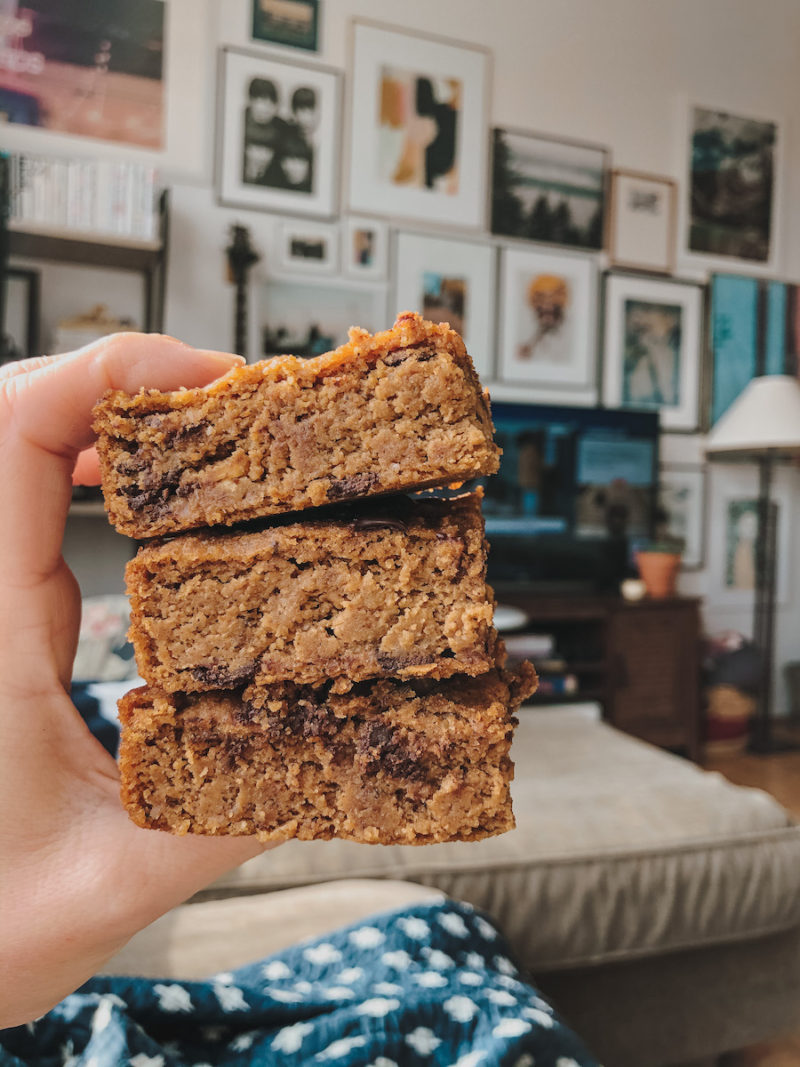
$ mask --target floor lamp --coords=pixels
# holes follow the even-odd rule
[[[786,751],[800,746],[772,735],[772,683],[774,659],[775,582],[777,545],[777,507],[771,499],[772,482],[776,463],[800,455],[800,381],[787,375],[769,375],[754,378],[713,428],[706,441],[706,453],[711,459],[755,463],[759,470],[758,525],[755,566],[756,576],[753,622],[753,640],[761,656],[761,680],[749,751],[760,754]]]

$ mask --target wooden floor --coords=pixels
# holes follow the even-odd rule
[[[737,784],[764,789],[800,820],[800,751],[771,756],[756,756],[744,754],[735,756],[708,758],[705,763],[706,768],[718,771]],[[800,1067],[800,1032],[795,1036],[776,1042],[758,1046],[725,1056],[720,1060],[720,1067]]]

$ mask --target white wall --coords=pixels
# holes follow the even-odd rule
[[[781,273],[800,280],[800,139],[791,140],[800,85],[797,43],[800,38],[800,5],[794,0],[562,0],[494,0],[403,0],[328,0],[323,4],[322,53],[316,57],[287,52],[291,59],[347,68],[350,17],[359,16],[483,45],[493,53],[492,122],[596,142],[611,147],[613,164],[681,178],[681,104],[689,100],[786,120],[784,210],[778,222],[783,239]],[[238,219],[250,226],[256,245],[269,250],[272,221],[263,214],[219,209],[211,189],[213,126],[214,43],[260,48],[249,39],[250,0],[216,0],[216,21],[211,21],[212,44],[196,61],[206,63],[206,120],[182,130],[182,143],[195,168],[188,181],[184,168],[174,166],[173,229],[168,295],[167,331],[205,347],[228,347],[232,331],[232,295],[222,269],[228,223]],[[778,662],[800,655],[800,552],[791,570],[788,604],[778,609]],[[711,631],[729,627],[749,632],[750,610],[708,607],[705,618]],[[662,457],[668,461],[696,460],[702,453],[701,438],[666,437]],[[703,595],[708,587],[708,572],[684,575],[683,591]],[[790,473],[794,503],[792,527],[800,536],[800,485],[796,471]],[[707,553],[719,552],[722,546],[708,543]],[[170,91],[180,94],[183,86],[175,83]],[[255,273],[263,280],[263,265]]]

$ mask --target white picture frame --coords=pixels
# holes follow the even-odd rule
[[[553,403],[593,404],[597,401],[596,359],[598,267],[595,258],[584,255],[524,249],[515,246],[502,248],[500,252],[500,332],[498,374],[500,383],[528,387],[528,398]],[[506,389],[501,398],[510,398]]]
[[[352,61],[349,182],[349,205],[351,212],[393,216],[407,220],[451,224],[464,230],[483,227],[486,206],[488,98],[490,81],[490,54],[486,49],[361,20],[352,21]]]
[[[755,464],[717,462],[710,466],[711,493],[710,498],[709,543],[715,549],[709,553],[709,605],[753,609],[756,590],[743,581],[743,572],[752,580],[755,576],[755,542],[757,527],[755,505],[758,499],[758,476]],[[791,579],[792,535],[791,527],[793,495],[788,471],[779,471],[773,482],[771,499],[777,506],[776,585],[776,600],[780,605],[788,602]],[[736,523],[747,526],[747,551],[742,546],[743,539],[735,531]],[[742,524],[742,515],[746,510],[749,514]]]
[[[609,222],[609,260],[616,268],[671,274],[675,263],[677,190],[677,183],[669,178],[619,168],[612,171]]]
[[[496,271],[496,249],[489,243],[426,235],[410,232],[398,232],[395,243],[395,281],[392,300],[395,314],[408,310],[415,311],[433,321],[447,321],[463,337],[479,376],[488,381],[493,375]]]
[[[216,185],[220,205],[331,219],[337,214],[340,152],[341,73],[317,65],[311,66],[240,49],[220,49],[217,127]],[[303,107],[298,106],[299,94],[303,94]]]
[[[659,510],[665,514],[665,532],[670,536],[682,539],[684,543],[680,564],[684,570],[698,570],[703,567],[705,556],[706,506],[706,472],[702,466],[662,463],[659,474],[658,499]]]
[[[611,272],[606,275],[604,290],[604,324],[602,400],[606,406],[659,411],[662,430],[695,432],[699,421],[699,397],[702,345],[703,287],[693,282]]]
[[[339,228],[334,224],[317,223],[312,220],[282,220],[278,227],[278,262],[282,272],[321,275],[336,275],[339,264]]]
[[[750,274],[770,274],[781,273],[780,247],[784,180],[784,143],[786,124],[781,116],[766,116],[753,113],[747,108],[695,99],[682,95],[677,102],[680,112],[677,127],[680,132],[679,165],[682,178],[678,200],[678,244],[680,260],[692,270],[744,272]],[[699,249],[691,231],[694,216],[692,203],[693,191],[693,180],[696,170],[693,166],[693,144],[695,132],[700,132],[703,119],[695,112],[703,112],[720,117],[720,124],[727,124],[732,135],[736,135],[735,124],[754,123],[756,127],[773,125],[775,129],[775,140],[772,148],[769,249],[765,258],[744,254],[743,247],[732,253],[722,253]],[[736,244],[735,227],[729,227],[731,234],[729,239]]]
[[[366,217],[349,216],[342,221],[343,244],[342,249],[343,272],[346,276],[366,281],[382,281],[386,280],[388,260],[389,229],[386,223]]]

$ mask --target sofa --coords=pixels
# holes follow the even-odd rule
[[[522,709],[514,745],[516,830],[479,843],[408,847],[376,847],[343,842],[290,842],[245,864],[136,937],[109,970],[194,977],[249,961],[299,939],[431,893],[444,893],[482,908],[501,926],[522,966],[607,1067],[662,1067],[698,1061],[796,1028],[800,1016],[800,827],[764,792],[734,786],[721,777],[620,733],[600,721],[592,707]]]

